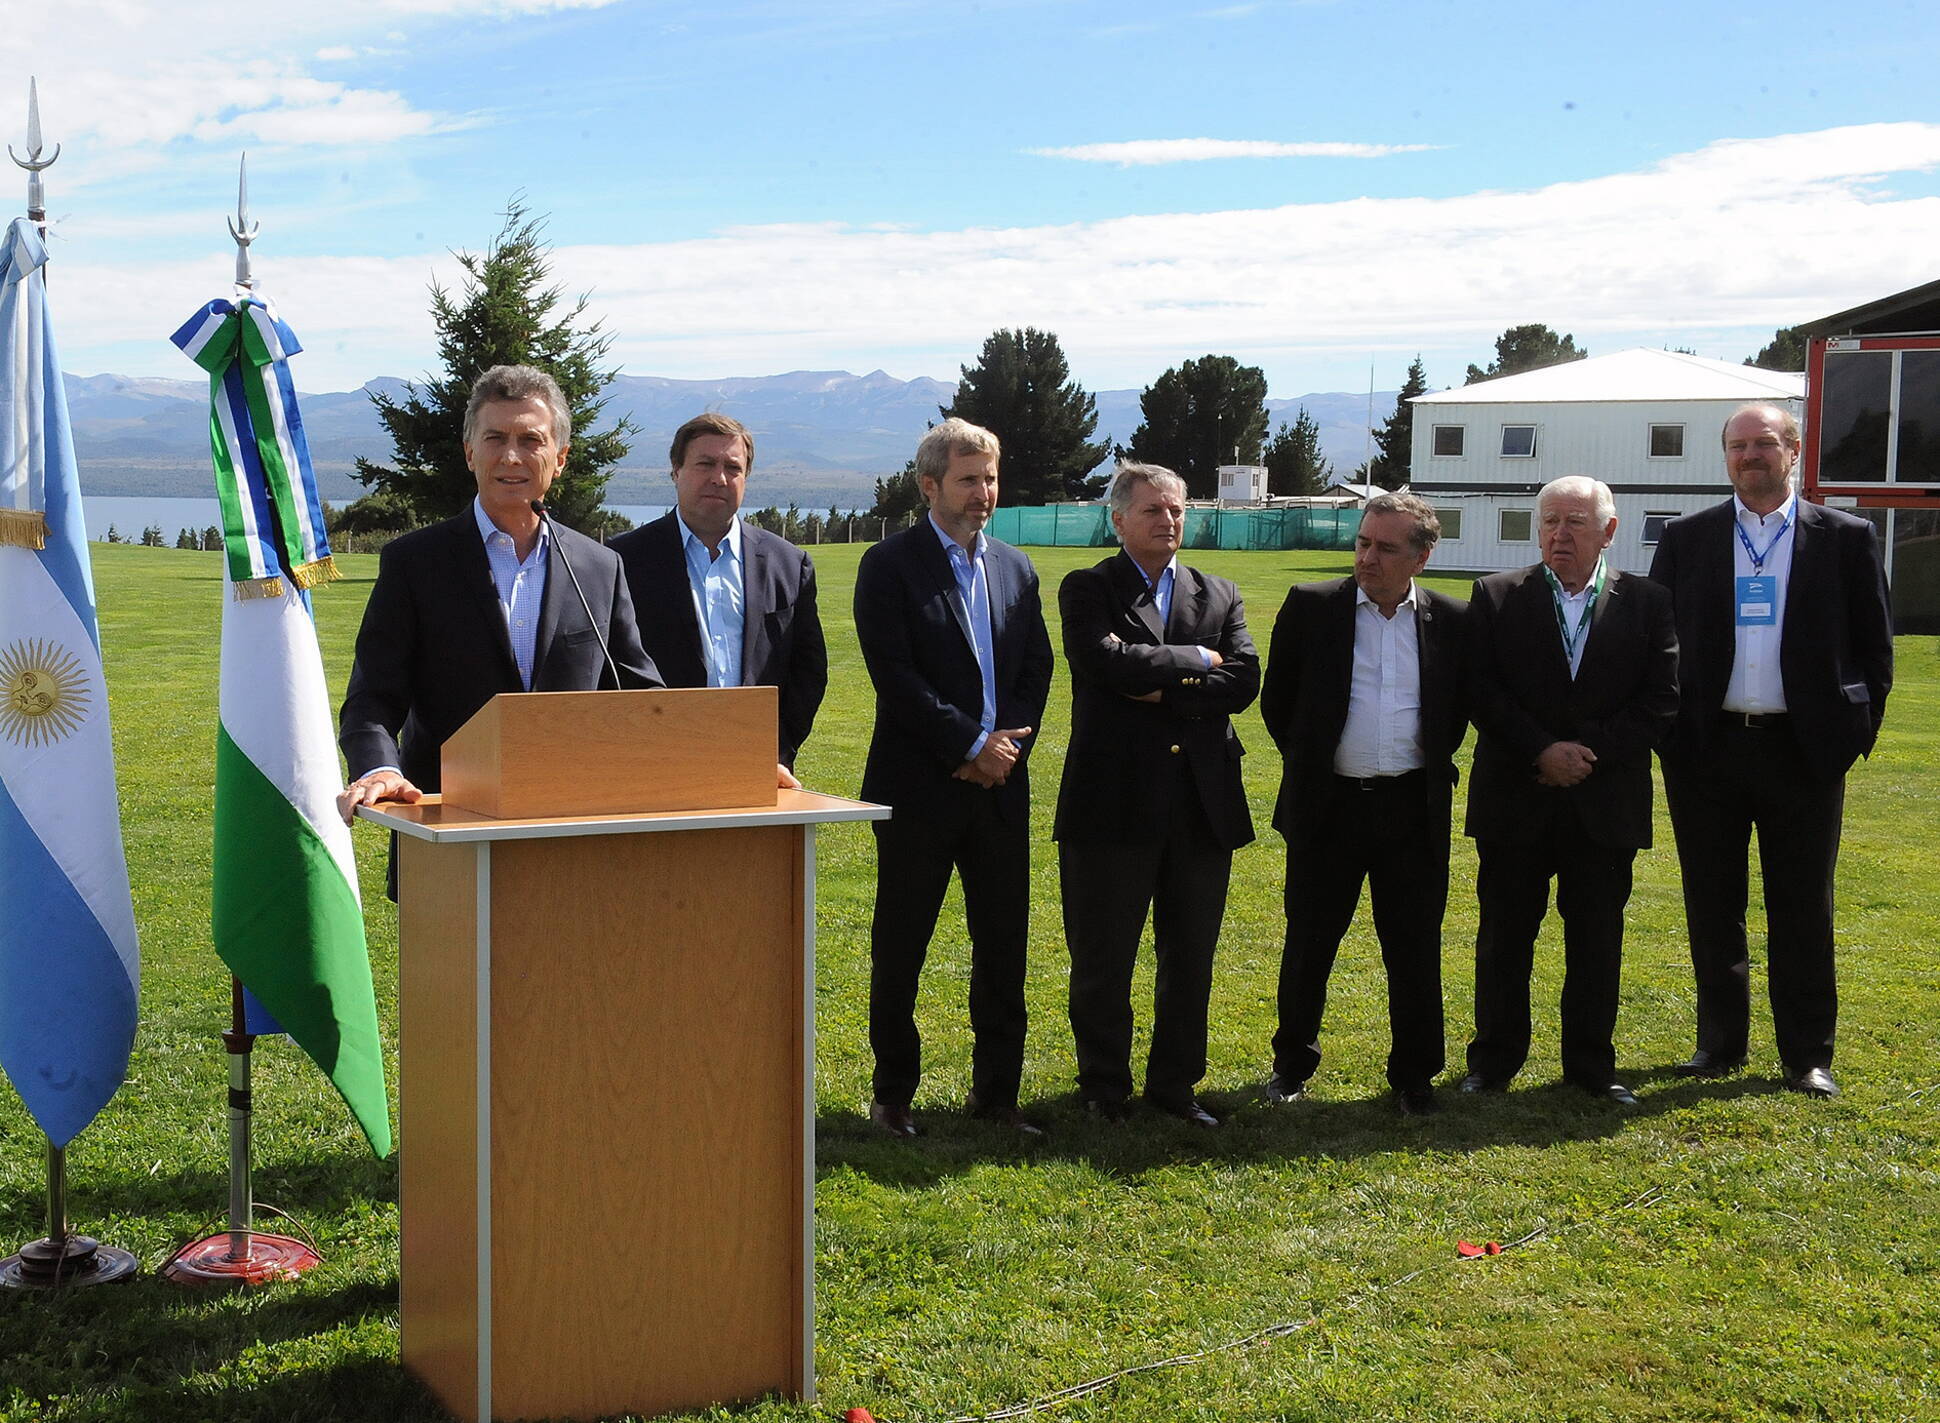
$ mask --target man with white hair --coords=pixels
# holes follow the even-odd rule
[[[1540,563],[1476,580],[1468,613],[1470,714],[1477,733],[1465,830],[1477,843],[1476,1021],[1462,1092],[1501,1091],[1524,1065],[1530,1042],[1530,983],[1534,945],[1554,881],[1564,940],[1565,977],[1561,1005],[1561,1054],[1564,1079],[1598,1097],[1629,1108],[1637,1099],[1616,1077],[1614,1045],[1624,921],[1636,852],[1652,843],[1651,753],[1668,737],[1677,712],[1677,645],[1669,595],[1648,579],[1622,574],[1604,556],[1617,528],[1612,492],[1601,481],[1571,476],[1546,484],[1538,498]]]

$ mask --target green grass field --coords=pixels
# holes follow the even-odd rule
[[[1186,1363],[1136,1374],[1056,1410],[1065,1419],[1940,1419],[1940,974],[1937,970],[1940,643],[1905,637],[1880,751],[1850,777],[1841,884],[1841,1099],[1819,1103],[1780,1091],[1766,1011],[1755,1011],[1752,1072],[1723,1082],[1688,1083],[1668,1071],[1691,1048],[1691,992],[1674,858],[1659,801],[1658,847],[1640,856],[1627,948],[1618,1064],[1644,1104],[1627,1116],[1557,1084],[1555,1029],[1560,950],[1552,923],[1538,950],[1537,1035],[1530,1068],[1507,1098],[1456,1099],[1431,1120],[1399,1120],[1385,1096],[1385,991],[1365,921],[1341,949],[1314,1100],[1273,1110],[1255,1099],[1267,1068],[1281,927],[1282,847],[1266,827],[1279,765],[1254,711],[1240,723],[1259,842],[1239,853],[1216,977],[1206,1101],[1232,1119],[1214,1134],[1148,1115],[1117,1131],[1075,1110],[1050,814],[1070,711],[1062,664],[1039,747],[1027,1103],[1053,1133],[1034,1150],[955,1112],[968,1086],[967,949],[953,893],[924,980],[926,1137],[910,1147],[871,1136],[865,1015],[872,837],[861,825],[825,829],[818,876],[818,1406],[758,1403],[702,1417],[801,1420],[866,1405],[881,1420],[943,1420],[990,1412],[1136,1365],[1211,1349],[1276,1325],[1298,1326]],[[398,1366],[396,1163],[374,1161],[319,1073],[287,1044],[258,1051],[257,1195],[302,1217],[328,1262],[301,1282],[243,1294],[187,1294],[149,1275],[114,1289],[0,1299],[0,1420],[434,1420],[441,1410]],[[70,1151],[72,1220],[153,1267],[225,1209],[224,974],[208,943],[209,804],[217,684],[218,554],[94,546],[128,852],[145,959],[141,1029],[127,1086]],[[798,769],[811,788],[854,794],[872,709],[848,610],[859,545],[819,552],[832,689]],[[11,1091],[0,1092],[0,1242],[12,1248],[42,1232],[42,1144]],[[1287,584],[1346,572],[1346,554],[1205,553],[1192,561],[1241,583],[1262,648]],[[1451,1067],[1457,1071],[1470,1012],[1473,852],[1458,839],[1445,947]],[[341,690],[375,558],[355,555],[316,601],[332,687]],[[357,832],[381,1014],[395,1044],[395,917],[382,895],[382,837],[366,825]],[[1033,550],[1054,616],[1057,579],[1097,550]],[[1457,1261],[1462,1238],[1526,1242],[1495,1257]],[[1149,1018],[1149,954],[1137,990]]]

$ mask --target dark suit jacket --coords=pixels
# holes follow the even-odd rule
[[[741,686],[768,685],[779,689],[778,760],[791,767],[809,733],[827,687],[827,653],[818,613],[814,568],[806,553],[778,536],[744,521],[741,528],[745,604]],[[685,556],[674,512],[611,540],[607,546],[621,557],[643,645],[668,687],[706,687],[706,667]]]
[[[1059,587],[1063,637],[1073,683],[1072,729],[1057,806],[1054,839],[1135,844],[1162,838],[1171,825],[1177,797],[1189,783],[1223,848],[1236,849],[1254,838],[1241,775],[1242,744],[1229,721],[1259,694],[1259,659],[1245,623],[1242,599],[1232,582],[1177,564],[1169,620],[1162,628],[1142,574],[1123,550],[1093,567],[1070,572]],[[1223,665],[1208,671],[1197,647],[1219,651]],[[1182,757],[1190,777],[1173,775],[1172,757]],[[1162,694],[1157,704],[1132,699],[1155,690]]]
[[[1593,842],[1613,848],[1646,848],[1652,843],[1651,752],[1666,740],[1676,717],[1678,652],[1669,595],[1651,580],[1612,571],[1594,609],[1578,675],[1571,680],[1552,593],[1540,565],[1483,577],[1475,583],[1467,619],[1469,710],[1477,732],[1465,830],[1473,838],[1529,843],[1547,840],[1559,817],[1574,816]],[[1558,740],[1582,742],[1598,757],[1590,777],[1568,789],[1543,786],[1535,778],[1534,760],[1541,751]]]
[[[1357,596],[1354,579],[1293,585],[1275,623],[1261,697],[1264,722],[1285,760],[1272,824],[1288,838],[1330,834],[1323,793],[1329,782],[1349,707],[1352,682]],[[1423,756],[1423,783],[1429,809],[1448,819],[1457,772],[1452,759],[1469,726],[1463,672],[1465,603],[1417,585],[1416,627],[1420,670],[1420,734]]]
[[[1873,747],[1892,683],[1893,657],[1890,610],[1876,534],[1869,521],[1800,499],[1790,539],[1795,540],[1787,583],[1780,660],[1787,707],[1808,766],[1821,778],[1834,779]],[[1735,658],[1735,500],[1672,521],[1663,531],[1650,576],[1670,591],[1682,656],[1680,713],[1667,758],[1698,763],[1708,754]]]
[[[854,596],[856,633],[877,696],[875,721],[861,788],[861,797],[917,814],[899,833],[920,834],[922,806],[962,787],[951,778],[981,731],[982,679],[957,585],[934,527],[926,517],[868,550],[859,563]],[[987,537],[986,567],[990,591],[997,730],[1028,726],[1040,730],[1054,664],[1035,571],[1024,553]],[[1036,736],[1025,741],[1019,761],[1004,784],[993,791],[1001,817],[1023,824],[1028,816],[1028,757]]]
[[[439,789],[441,744],[496,693],[523,690],[474,515],[470,508],[454,519],[403,536],[386,545],[357,640],[349,685],[340,713],[340,741],[352,780],[379,766],[394,765],[422,791]],[[619,560],[600,544],[554,523],[534,659],[533,691],[587,690],[613,686],[595,632],[560,559],[568,556],[626,687],[658,687],[661,679],[640,645]]]

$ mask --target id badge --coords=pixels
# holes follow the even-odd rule
[[[1736,623],[1740,626],[1769,626],[1776,622],[1777,579],[1767,576],[1747,576],[1736,578]]]

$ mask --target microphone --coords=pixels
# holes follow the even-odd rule
[[[555,537],[553,543],[595,636],[616,690],[622,687],[617,666],[612,657],[606,639],[600,629],[599,620],[595,618],[568,559],[563,541]],[[543,523],[550,525],[554,523],[543,501],[536,499],[530,501],[530,507]]]

